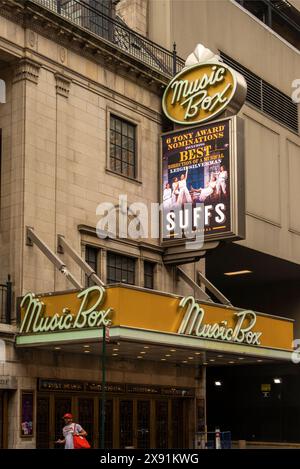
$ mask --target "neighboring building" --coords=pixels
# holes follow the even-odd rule
[[[300,3],[296,1],[275,1],[271,0],[253,1],[159,1],[149,1],[149,38],[170,48],[175,41],[179,57],[186,57],[199,41],[221,56],[223,60],[245,76],[248,87],[246,103],[239,114],[245,121],[246,237],[244,241],[219,246],[206,260],[206,275],[235,305],[293,318],[295,322],[295,339],[300,339],[300,298],[299,293],[300,271],[300,187],[298,183],[298,175],[300,170],[299,103],[291,101],[297,78],[299,88],[300,52]],[[240,416],[239,420],[227,413],[225,391],[223,402],[221,390],[217,389],[219,406],[214,399],[208,404],[208,422],[212,427],[216,424],[234,430],[234,438],[242,438],[300,441],[298,426],[300,407],[296,398],[300,371],[294,364],[279,370],[260,367],[251,370],[250,382],[244,388],[240,381],[243,371],[239,368],[211,370],[210,383],[226,374],[227,387],[229,379],[233,384],[226,391],[236,393],[236,411]],[[270,399],[264,399],[259,384],[272,382],[272,372],[282,374],[282,386],[272,385],[273,394]],[[243,409],[248,407],[247,396],[253,407],[254,422]],[[247,270],[250,274],[225,275]],[[280,416],[283,412],[288,418],[283,422]],[[251,389],[249,395],[241,389]]]
[[[154,37],[152,9],[162,2],[149,2],[150,15],[147,21],[147,2],[71,1],[38,0],[32,1],[8,1],[1,5],[0,77],[6,84],[6,101],[0,104],[1,157],[0,254],[1,307],[0,336],[0,446],[13,448],[52,447],[61,433],[61,415],[70,410],[87,431],[94,447],[98,447],[101,439],[101,329],[90,326],[81,330],[36,330],[38,322],[34,321],[20,336],[20,299],[29,292],[43,293],[45,318],[59,312],[68,322],[80,307],[74,291],[97,284],[102,292],[102,282],[108,286],[105,308],[114,307],[111,341],[107,345],[105,447],[174,448],[195,446],[195,433],[206,429],[206,364],[223,358],[225,363],[244,358],[250,365],[258,360],[286,362],[290,356],[292,321],[258,314],[256,334],[263,331],[261,344],[257,346],[226,341],[201,339],[178,334],[183,310],[177,311],[182,296],[203,294],[197,287],[197,270],[204,270],[204,261],[198,259],[183,267],[189,286],[180,278],[175,265],[169,265],[159,239],[99,239],[95,228],[99,219],[96,209],[101,202],[111,202],[120,212],[119,195],[126,194],[129,202],[158,202],[160,187],[160,134],[169,127],[161,111],[161,96],[174,71],[174,57],[170,51],[173,37],[178,44],[179,55],[185,57],[199,40],[215,50],[215,42],[204,35],[186,45],[170,33],[168,48],[163,48],[166,38]],[[247,238],[243,245],[274,255],[279,244],[281,257],[289,261],[300,256],[296,206],[292,205],[290,224],[286,215],[282,220],[275,202],[268,217],[265,213],[270,200],[282,201],[282,208],[287,202],[274,193],[257,192],[262,183],[271,184],[285,168],[283,163],[268,173],[268,181],[257,179],[254,192],[247,187],[248,201],[256,205],[249,208]],[[265,145],[266,171],[273,165],[272,155],[288,141],[289,162],[296,167],[299,141],[293,116],[291,122],[270,124],[270,118],[248,106],[241,113],[248,116],[246,137],[253,147],[246,149],[257,156],[256,138]],[[224,317],[232,325],[235,309],[204,303],[212,322],[219,323]],[[233,48],[230,37],[222,42],[214,26],[209,36],[224,45],[224,53],[244,64]],[[272,74],[264,75],[263,57],[259,67],[253,71],[287,94],[287,88],[272,79]],[[257,233],[261,236],[269,226],[268,240],[255,245]],[[255,174],[259,160],[253,160],[246,174]],[[128,28],[124,23],[155,40],[157,44]],[[292,182],[290,195],[297,196],[298,186]],[[275,309],[270,312],[289,316],[289,311]],[[179,58],[175,64],[178,72],[185,62]],[[231,5],[242,18],[245,12],[235,5]],[[78,257],[86,261],[93,271],[87,271],[85,263],[78,261]],[[286,247],[288,236],[294,240],[292,247]],[[283,184],[281,197],[288,197]],[[254,62],[244,65],[252,70]]]

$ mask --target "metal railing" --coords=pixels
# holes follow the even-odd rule
[[[11,324],[12,302],[12,283],[10,280],[10,276],[8,276],[8,281],[4,284],[0,284],[0,323],[5,324]]]
[[[85,29],[92,33],[113,44],[119,49],[147,65],[167,75],[173,75],[181,70],[184,65],[184,60],[180,58],[176,55],[176,51],[171,52],[127,27],[122,21],[110,17],[89,5],[87,0],[32,0],[36,3],[52,11],[80,27]]]
[[[233,59],[221,51],[220,50],[220,55],[224,63],[228,65],[243,75],[247,83],[247,95],[246,100],[261,111],[297,133],[299,132],[298,125],[299,127],[298,119],[299,120],[297,103],[293,102],[292,98],[279,90],[267,82]]]

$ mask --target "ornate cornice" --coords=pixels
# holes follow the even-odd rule
[[[56,93],[66,98],[70,97],[69,96],[70,87],[72,80],[69,78],[61,74],[57,73],[55,74],[56,84]]]
[[[28,58],[22,58],[17,62],[14,73],[14,77],[13,81],[14,83],[18,82],[22,80],[28,80],[36,84],[38,83],[39,73],[41,66],[39,63]]]
[[[159,94],[161,94],[163,90],[169,81],[170,77],[163,72],[154,69],[118,48],[104,39],[77,26],[73,23],[36,3],[29,0],[0,0],[0,15],[4,16],[28,29],[44,36],[66,48],[88,58],[117,73],[124,75]]]

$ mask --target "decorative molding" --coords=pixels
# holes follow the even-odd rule
[[[40,4],[34,2],[30,2],[24,7],[23,0],[5,0],[5,5],[1,10],[1,16],[4,16],[24,27],[24,21],[31,31],[37,33],[37,42],[39,34],[55,42],[61,47],[74,51],[78,54],[95,61],[103,66],[107,59],[105,66],[110,68],[113,72],[118,73],[121,65],[125,64],[130,68],[130,72],[123,72],[127,77],[134,81],[138,81],[140,85],[149,89],[149,86],[156,93],[161,94],[162,88],[166,86],[169,80],[170,76],[162,70],[152,68],[149,64],[141,61],[133,56],[129,56],[126,51],[116,48],[114,44],[110,43],[102,38],[86,30],[83,35],[82,28],[62,16],[45,8]],[[59,51],[58,54],[58,61],[65,63],[61,59]],[[151,79],[155,81],[150,85],[148,81]]]
[[[19,60],[19,61],[16,65],[14,77],[13,82],[14,83],[18,82],[22,80],[28,80],[36,84],[38,84],[39,74],[41,66],[41,64],[28,58],[23,58]]]
[[[70,86],[71,85],[72,79],[67,77],[64,75],[57,73],[55,74],[56,84],[56,93],[66,98],[70,97],[69,96]]]
[[[59,57],[61,62],[64,63],[65,63],[67,55],[67,51],[64,47],[60,47],[59,50]]]
[[[36,46],[37,40],[37,34],[34,32],[30,30],[27,30],[27,37],[28,45],[32,48],[34,48]]]

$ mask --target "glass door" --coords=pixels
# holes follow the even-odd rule
[[[46,397],[37,397],[37,407],[36,430],[36,447],[39,449],[45,449],[49,448],[50,443],[49,420],[49,397],[45,396]]]
[[[71,413],[72,411],[72,402],[71,398],[55,397],[54,404],[54,434],[55,432],[54,439],[56,440],[62,438],[63,438],[62,431],[64,424],[63,415],[66,413]],[[64,448],[64,446],[62,445],[56,445],[56,448]]]
[[[168,448],[168,400],[155,400],[155,415],[156,437],[156,447],[161,449]]]
[[[137,403],[137,448],[141,449],[145,449],[150,448],[150,400],[138,400]]]
[[[120,448],[133,447],[133,400],[120,400],[119,408],[120,430]]]
[[[78,398],[78,419],[77,423],[82,426],[82,427],[87,433],[87,439],[93,448],[94,436],[94,398]]]
[[[180,399],[173,399],[171,403],[172,419],[172,426],[171,430],[172,440],[172,448],[176,449],[177,448],[184,448],[184,411],[183,406],[184,402]]]
[[[114,420],[113,403],[113,399],[106,399],[105,402],[105,424],[104,447],[107,449],[112,449],[113,447]],[[102,400],[100,400],[99,403],[99,446],[100,448],[101,434],[102,404]]]

